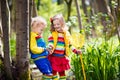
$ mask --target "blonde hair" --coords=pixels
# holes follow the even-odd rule
[[[50,18],[51,24],[50,30],[53,31],[55,31],[54,24],[53,26],[53,21],[57,19],[59,20],[62,26],[60,26],[67,30],[67,28],[64,18],[62,14],[58,14]]]
[[[35,22],[43,23],[43,24],[47,25],[47,22],[46,21],[43,17],[39,16],[35,16],[37,17],[33,17],[31,21],[31,26],[33,26]]]

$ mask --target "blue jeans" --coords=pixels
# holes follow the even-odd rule
[[[35,63],[37,67],[42,73],[47,75],[52,74],[52,68],[50,63],[48,59],[46,58],[40,58],[42,59],[35,60],[34,63]]]

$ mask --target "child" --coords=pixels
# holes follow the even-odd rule
[[[47,57],[49,53],[48,50],[47,48],[46,50],[46,45],[42,37],[42,34],[44,29],[46,25],[46,22],[44,18],[40,17],[35,17],[33,18],[32,19],[31,27],[32,25],[31,29],[30,44],[30,49],[31,57],[38,68],[43,74],[43,80],[51,80],[52,73],[52,69],[49,61]]]
[[[51,33],[53,33],[49,36],[48,40],[49,42],[48,46],[52,48],[52,53],[49,57],[50,62],[51,62],[53,73],[53,80],[58,80],[57,76],[57,72],[58,73],[60,78],[59,80],[66,80],[65,70],[71,69],[70,68],[69,61],[67,57],[69,54],[69,49],[70,47],[72,51],[77,54],[81,54],[81,51],[74,48],[71,44],[71,40],[70,35],[67,30],[67,28],[65,24],[64,18],[63,18],[62,14],[59,14],[55,15],[55,16],[51,18]]]

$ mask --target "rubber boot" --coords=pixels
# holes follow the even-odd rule
[[[66,80],[66,76],[60,76],[60,79],[58,80]]]
[[[52,80],[52,76],[48,76],[44,75],[42,76],[42,80]]]
[[[58,80],[58,76],[56,75],[55,74],[52,78],[52,80]]]

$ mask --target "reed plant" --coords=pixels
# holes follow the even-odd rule
[[[83,57],[83,61],[86,74],[86,76],[87,80],[120,80],[120,45],[116,37],[115,37],[111,38],[112,39],[106,41],[104,38],[100,38],[89,40],[89,41],[85,43],[84,47],[82,49],[83,55],[82,53]],[[83,80],[83,76],[81,64],[80,60],[80,56],[78,54],[77,56],[73,54],[72,54],[73,56],[71,58],[71,63],[72,67],[71,69],[73,72],[75,76],[75,80]]]

